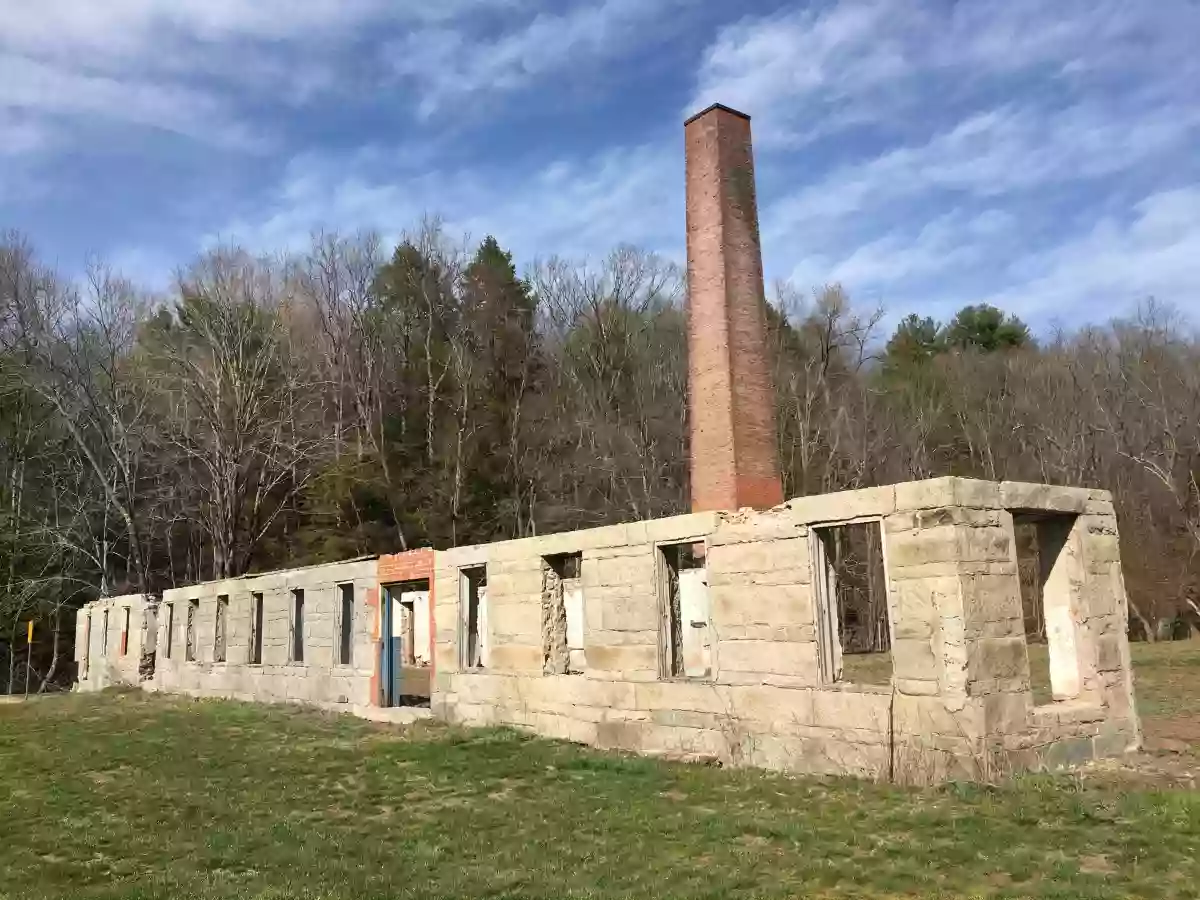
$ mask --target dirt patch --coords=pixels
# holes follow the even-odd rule
[[[1200,714],[1181,714],[1170,717],[1150,716],[1143,718],[1143,730],[1147,749],[1154,749],[1157,743],[1172,742],[1190,745],[1193,751],[1200,749]]]

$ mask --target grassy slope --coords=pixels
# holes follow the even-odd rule
[[[613,756],[499,731],[465,732],[431,726],[403,731],[311,712],[125,693],[54,698],[0,708],[0,897],[264,897],[650,897],[809,896],[1192,897],[1200,880],[1200,793],[1134,790],[1128,785],[1036,776],[994,790],[972,786],[912,791],[850,781],[798,779]],[[1195,712],[1200,650],[1146,649],[1139,682],[1143,706],[1151,717]]]

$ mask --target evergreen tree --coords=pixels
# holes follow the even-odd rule
[[[946,345],[956,349],[973,349],[986,352],[1023,347],[1033,343],[1028,328],[1018,317],[1005,315],[1001,310],[986,304],[968,305],[960,310],[944,331],[943,337]]]

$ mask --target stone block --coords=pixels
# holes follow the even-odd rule
[[[811,568],[806,564],[803,568],[781,568],[770,571],[750,574],[750,582],[755,585],[788,585],[795,584],[809,586],[812,580]],[[744,584],[745,578],[737,578],[738,582]]]
[[[937,681],[940,669],[939,658],[929,641],[897,638],[893,642],[892,655],[894,678],[927,681]]]
[[[960,542],[960,557],[963,561],[1004,562],[1013,560],[1015,556],[1012,537],[1006,527],[966,527],[962,530]]]
[[[541,593],[519,602],[494,602],[489,592],[488,603],[488,624],[495,644],[518,638],[527,638],[540,641],[542,626]]]
[[[741,671],[721,666],[715,679],[717,683],[728,686],[770,686],[788,689],[805,689],[817,687],[820,681],[819,671],[814,670],[792,674],[780,674],[757,671]]]
[[[968,680],[973,681],[987,679],[1018,679],[1027,684],[1029,679],[1029,666],[1025,637],[1021,636],[992,639],[978,639],[968,644]]]
[[[620,646],[603,646],[589,645],[584,649],[588,668],[600,672],[626,673],[636,671],[658,671],[659,664],[657,643]]]
[[[960,591],[960,580],[954,576],[943,576],[925,579],[908,579],[895,581],[893,585],[892,600],[894,620],[892,624],[893,637],[899,639],[915,639],[928,641],[933,635],[939,616],[947,609],[952,609]]]
[[[538,567],[520,571],[503,571],[495,572],[488,570],[488,591],[489,601],[499,602],[510,596],[523,598],[540,594],[543,588],[543,575],[539,556],[533,559],[538,563]]]
[[[908,735],[931,735],[956,736],[968,738],[978,736],[982,731],[979,705],[972,705],[960,710],[949,710],[942,700],[935,696],[913,696],[898,692],[892,700],[893,725],[897,734]]]
[[[1044,748],[1040,754],[1043,766],[1047,769],[1052,770],[1083,765],[1093,759],[1095,751],[1091,737],[1075,737],[1055,741]]]
[[[889,693],[861,692],[849,690],[818,690],[812,692],[814,708],[814,724],[820,727],[834,729],[856,729],[874,732],[887,733],[890,715],[891,697]]]
[[[606,592],[595,598],[585,597],[585,605],[589,602],[600,607],[602,628],[612,631],[642,631],[657,630],[659,622],[659,599],[652,593],[626,589]]]
[[[944,477],[903,483],[895,485],[896,510],[902,511],[951,506],[956,503],[954,487],[955,479],[950,477]]]
[[[1118,726],[1106,725],[1093,739],[1093,756],[1098,759],[1119,756],[1137,749],[1137,739],[1135,734],[1129,730]]]
[[[816,640],[816,630],[813,624],[779,626],[754,624],[748,625],[734,625],[726,624],[718,624],[718,632],[722,641],[741,641],[756,640],[760,641],[811,642]]]
[[[724,733],[714,728],[692,727],[683,727],[676,725],[660,725],[652,722],[640,725],[638,738],[640,751],[652,755],[668,756],[690,760],[701,759],[715,759],[720,760],[728,758],[728,742]],[[687,718],[687,714],[676,714],[680,720]]]
[[[988,694],[982,698],[984,721],[987,732],[993,734],[1001,733],[1014,734],[1025,730],[1030,727],[1032,710],[1029,691],[1009,692],[1002,691]]]
[[[996,509],[981,509],[957,506],[923,509],[912,514],[914,528],[918,530],[936,527],[940,525],[962,525],[978,527],[1001,526],[1001,511]]]
[[[1087,489],[1073,488],[1044,484],[1013,482],[1006,481],[1000,484],[1000,503],[1007,510],[1040,510],[1070,513],[1083,513],[1089,498]]]
[[[889,536],[886,547],[889,570],[912,566],[943,563],[956,564],[960,558],[959,526],[939,526],[914,532],[900,533]],[[957,570],[952,570],[949,574],[953,574]]]
[[[1127,639],[1124,634],[1113,633],[1100,635],[1095,638],[1096,660],[1096,667],[1098,671],[1116,671],[1122,669],[1125,663],[1122,652]]]
[[[785,505],[793,514],[795,522],[799,524],[834,523],[851,519],[890,515],[897,510],[896,488],[892,486],[882,486],[848,491],[799,497],[788,500]]]
[[[679,709],[658,709],[651,712],[650,721],[653,725],[687,729],[705,729],[716,730],[729,726],[725,715],[721,713],[703,712]]]
[[[744,543],[804,538],[807,534],[807,527],[799,523],[789,514],[772,511],[750,515],[745,521],[725,522],[717,526],[709,538],[710,547],[726,546]]]
[[[543,651],[540,645],[501,644],[492,646],[489,651],[489,657],[488,668],[501,672],[507,671],[533,673],[541,673],[543,666]]]
[[[644,723],[631,721],[609,721],[598,723],[596,731],[596,745],[602,749],[637,751],[642,749],[642,737],[643,729],[647,727]]]
[[[917,528],[917,514],[913,512],[899,512],[883,518],[883,530],[885,535],[896,534],[912,531]]]
[[[722,625],[729,624],[735,625],[756,624],[781,626],[790,625],[810,625],[814,622],[811,586],[805,585],[748,585],[743,587],[721,586],[710,588],[712,617],[719,630]]]
[[[815,642],[802,643],[763,641],[730,641],[720,640],[718,647],[718,660],[721,671],[754,672],[815,677],[819,671],[817,659],[817,648]]]
[[[1004,575],[976,574],[965,575],[962,580],[962,607],[968,635],[978,635],[986,623],[1021,621],[1022,615],[1020,585],[1016,571]],[[1023,623],[1015,633],[1023,635]]]
[[[774,570],[778,568],[775,557],[777,552],[774,542],[764,541],[712,547],[708,554],[707,567],[711,573],[754,573]]]
[[[665,710],[684,710],[716,714],[727,714],[731,712],[731,704],[714,684],[677,681],[664,681],[636,685],[633,704],[636,708],[654,711]]]
[[[704,512],[647,521],[641,524],[644,532],[641,540],[657,543],[676,542],[705,539],[717,529],[725,527],[718,524],[721,518],[720,514],[713,512]]]
[[[744,721],[756,723],[756,730],[763,727],[784,729],[802,726],[811,727],[816,719],[813,698],[814,691],[810,689],[784,688],[758,685],[722,688],[734,715]]]

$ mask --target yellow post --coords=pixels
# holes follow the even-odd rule
[[[31,651],[33,636],[34,624],[33,620],[27,620],[27,668],[25,686],[25,697],[28,698],[29,688],[29,683],[32,671],[31,666]]]

